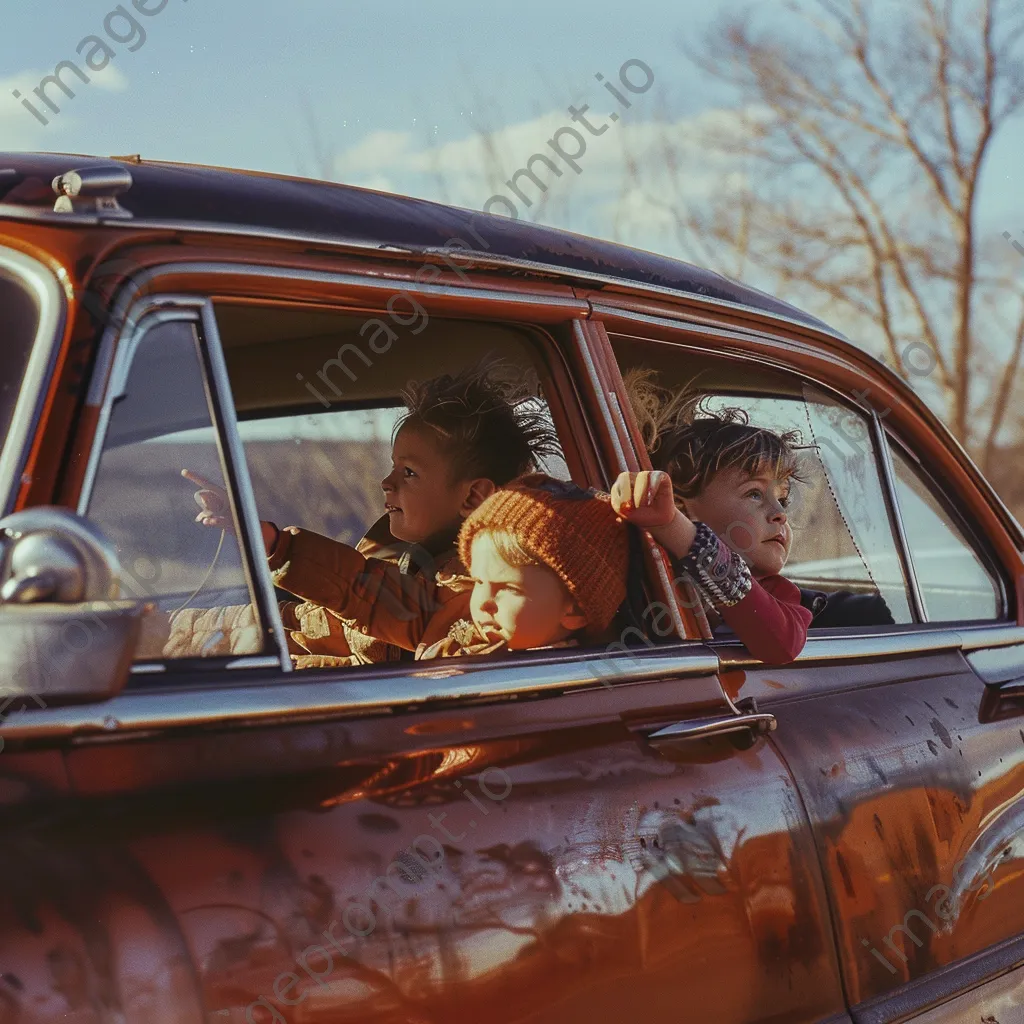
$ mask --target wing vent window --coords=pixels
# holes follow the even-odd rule
[[[180,652],[189,656],[259,653],[265,648],[262,630],[253,610],[252,595],[237,539],[238,529],[222,531],[198,526],[189,510],[196,485],[182,478],[183,467],[224,488],[225,468],[210,405],[209,391],[194,323],[176,320],[153,327],[142,338],[113,406],[87,513],[116,544],[124,572],[122,596],[155,602],[158,610],[147,618],[147,631],[136,657],[143,660],[177,655],[167,647],[173,617],[175,637],[189,639]],[[230,651],[225,650],[224,637],[230,635]]]

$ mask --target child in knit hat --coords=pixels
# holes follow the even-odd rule
[[[580,634],[594,640],[606,631],[625,596],[628,555],[627,525],[614,514],[607,496],[583,490],[573,484],[534,473],[489,496],[466,520],[459,535],[459,552],[469,570],[473,588],[469,598],[469,618],[460,619],[442,640],[421,648],[416,657],[426,658],[501,649],[519,650],[572,645]]]

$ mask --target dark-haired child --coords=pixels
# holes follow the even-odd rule
[[[793,540],[787,514],[792,484],[797,477],[796,435],[783,435],[750,425],[741,409],[694,416],[695,401],[672,399],[653,424],[652,461],[658,470],[621,474],[612,489],[613,507],[627,520],[648,531],[674,557],[699,594],[713,624],[723,621],[757,658],[770,665],[792,662],[803,648],[813,614],[801,604],[801,590],[781,575]],[[635,380],[632,396],[642,427],[651,426],[650,405],[636,399]]]

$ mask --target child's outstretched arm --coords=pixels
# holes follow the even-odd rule
[[[769,577],[761,583],[753,579],[748,566],[741,556],[732,550],[705,524],[692,521],[675,506],[670,476],[660,470],[620,474],[611,491],[612,506],[619,515],[649,532],[679,563],[704,600],[716,610],[753,655],[767,664],[787,664],[803,650],[812,613],[801,605],[799,588],[780,576]]]
[[[336,612],[372,637],[414,652],[422,639],[432,616],[444,606],[451,593],[439,589],[433,580],[421,575],[403,575],[395,564],[363,555],[348,545],[293,526],[281,531],[273,522],[261,521],[261,534],[275,585],[298,597]],[[235,532],[225,490],[186,468],[181,475],[202,488],[195,496],[201,510],[195,519],[202,524]]]
[[[440,586],[426,574],[403,574],[396,563],[365,556],[349,545],[297,527],[288,527],[279,531],[276,542],[269,553],[269,565],[275,585],[299,597],[333,611],[370,636],[413,652],[423,640],[431,620],[455,598],[456,590]]]

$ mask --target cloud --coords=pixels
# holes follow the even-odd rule
[[[0,80],[0,150],[19,151],[53,148],[53,138],[56,133],[74,126],[76,122],[71,113],[71,100],[53,86],[48,90],[62,111],[59,115],[54,115],[32,95],[44,77],[54,74],[52,70],[25,69]],[[128,78],[111,63],[102,71],[89,73],[90,84],[83,83],[72,73],[64,73],[63,79],[78,99],[92,85],[107,91],[121,92],[128,88]],[[27,97],[50,123],[45,126],[21,103]],[[13,96],[14,91],[21,93],[21,97]]]
[[[111,62],[103,71],[90,73],[91,83],[104,90],[121,92],[127,90],[129,86],[129,81],[126,75],[115,65]]]
[[[0,79],[0,149],[11,151],[21,151],[39,149],[45,136],[46,127],[36,120],[21,104],[20,100],[11,94],[16,90],[31,97],[31,91],[39,82],[42,75],[27,70],[9,77]]]

